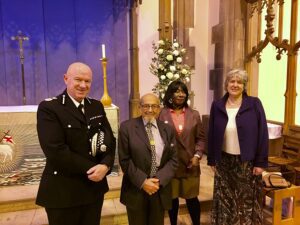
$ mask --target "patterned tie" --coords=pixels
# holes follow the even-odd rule
[[[155,142],[152,131],[152,123],[150,122],[149,121],[146,125],[146,130],[149,140],[151,148],[151,168],[150,177],[154,177],[155,176],[157,171],[156,162],[156,157]]]

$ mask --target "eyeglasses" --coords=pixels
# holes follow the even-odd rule
[[[141,107],[145,110],[149,110],[151,107],[154,111],[155,110],[160,108],[160,106],[156,104],[151,105],[147,104],[142,104]]]

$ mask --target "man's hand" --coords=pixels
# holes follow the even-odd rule
[[[146,179],[144,183],[142,188],[143,188],[144,191],[150,195],[154,194],[155,193],[159,190],[159,179],[155,178],[148,178],[150,179]]]
[[[97,182],[101,181],[105,176],[106,174],[109,170],[109,168],[104,164],[98,164],[92,167],[87,171],[88,179],[92,181]]]

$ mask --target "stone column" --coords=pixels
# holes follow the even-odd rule
[[[212,28],[212,43],[215,44],[215,68],[210,71],[210,89],[214,91],[214,99],[220,99],[224,93],[223,84],[224,78],[227,72],[234,68],[244,68],[245,44],[245,29],[246,7],[246,2],[239,0],[220,0],[219,18],[219,24]]]
[[[136,0],[135,2],[130,9],[130,57],[131,65],[130,69],[131,71],[130,75],[131,79],[130,102],[130,117],[132,118],[137,117],[140,115],[138,107],[139,103],[140,96],[139,87],[139,61],[138,34],[138,15],[136,9],[137,11],[138,4]]]

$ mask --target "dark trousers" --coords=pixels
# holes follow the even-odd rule
[[[200,207],[200,203],[197,197],[189,199],[186,199],[186,204],[192,221],[193,225],[200,225],[200,213],[201,209]],[[172,225],[177,225],[177,221],[179,206],[179,199],[177,198],[172,200],[172,209],[168,211],[171,224]]]
[[[161,203],[159,196],[159,194],[157,193],[151,196],[145,193],[144,198],[143,205],[142,205],[137,209],[133,209],[129,207],[126,206],[128,218],[129,225],[163,225],[164,223],[164,210]]]
[[[100,200],[95,203],[86,205],[79,206],[67,208],[46,208],[47,215],[48,217],[49,225],[99,225],[100,223],[101,211],[103,203],[103,199],[104,195]]]

